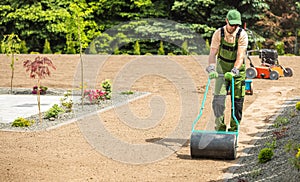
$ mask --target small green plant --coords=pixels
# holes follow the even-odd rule
[[[296,110],[299,111],[300,109],[300,102],[297,102],[295,106]]]
[[[278,128],[280,127],[279,123],[275,123],[274,122],[273,127]]]
[[[64,113],[65,112],[63,108],[62,110],[62,108],[57,105],[59,104],[54,104],[47,112],[46,110],[45,117],[43,118],[47,119],[52,118],[57,118],[60,113]]]
[[[296,116],[297,116],[297,111],[295,109],[291,109],[289,112],[289,116],[292,118]],[[299,107],[300,107],[300,106],[299,105]]]
[[[271,148],[264,148],[261,150],[260,151],[258,155],[258,159],[260,163],[267,163],[265,162],[270,161],[274,154],[273,149]]]
[[[134,93],[133,91],[129,90],[130,91],[125,91],[121,92],[121,94],[126,95],[130,95]]]
[[[299,147],[298,152],[295,156],[296,157],[293,157],[289,158],[289,162],[297,169],[300,170],[300,149]]]
[[[268,148],[275,149],[277,146],[276,142],[276,138],[271,142],[266,142],[265,144]]]
[[[283,126],[289,123],[289,122],[288,118],[282,116],[278,116],[275,120],[273,126],[276,128],[280,128],[278,127]]]
[[[300,170],[300,145],[299,143],[297,144],[290,140],[289,140],[287,144],[286,144],[284,148],[286,149],[284,150],[292,156],[289,158],[289,162],[297,169]]]
[[[292,148],[293,143],[290,139],[287,144],[284,146],[285,152],[289,152],[293,149]]]
[[[64,93],[64,97],[60,99],[62,107],[64,108],[65,112],[71,112],[72,110],[73,105],[73,101],[71,97],[71,90],[69,90]]]
[[[44,86],[40,86],[40,89],[43,91],[47,91],[48,89],[48,87]]]
[[[38,90],[39,90],[40,94],[42,95],[46,94],[46,92],[48,89],[48,87],[44,86],[40,86],[39,89],[38,88],[38,86],[34,86],[32,92],[32,94],[38,94]]]
[[[296,158],[299,159],[300,159],[300,148],[299,146],[298,151],[296,155]]]
[[[253,177],[256,177],[260,175],[262,171],[261,168],[255,168],[251,171],[250,175]]]
[[[104,80],[101,84],[101,85],[105,93],[105,98],[107,99],[111,99],[112,85],[110,80],[108,79]]]
[[[13,127],[28,127],[32,125],[32,123],[33,125],[35,121],[34,120],[30,120],[20,117],[16,119],[15,119],[13,123],[12,124]]]

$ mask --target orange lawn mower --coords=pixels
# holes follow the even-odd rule
[[[285,67],[279,64],[277,51],[272,49],[263,49],[259,50],[247,51],[247,58],[249,59],[250,63],[250,67],[246,69],[246,77],[250,79],[258,78],[263,79],[277,80],[280,77],[292,77],[293,75],[293,71],[291,68]],[[252,52],[257,52],[259,53],[259,57],[261,60],[261,65],[259,66],[254,66],[251,59],[249,55]]]

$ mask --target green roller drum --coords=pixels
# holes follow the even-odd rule
[[[232,160],[236,159],[237,151],[237,142],[239,127],[239,123],[236,118],[234,112],[234,104],[232,104],[232,114],[235,121],[238,127],[237,131],[213,131],[199,130],[195,130],[195,126],[200,119],[202,115],[207,94],[210,83],[210,79],[209,78],[207,84],[199,114],[193,123],[191,136],[190,141],[190,151],[192,159],[199,158],[222,159],[228,160]],[[232,96],[231,94],[232,103],[234,103],[234,78],[232,78],[231,90]]]
[[[191,136],[191,141],[190,145],[191,155],[192,158],[204,158],[219,159],[223,159],[234,160],[236,157],[236,134],[232,132],[232,134],[226,133],[217,133],[197,132],[193,132]]]

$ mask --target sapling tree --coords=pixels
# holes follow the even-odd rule
[[[43,52],[43,54],[52,54],[52,49],[51,51],[50,42],[49,43],[48,39],[45,39],[44,47]]]
[[[79,48],[80,59],[81,73],[81,85],[83,85],[83,65],[82,50],[88,46],[88,41],[89,41],[85,31],[85,28],[88,26],[89,22],[84,19],[89,16],[90,16],[92,12],[93,12],[91,8],[86,5],[86,4],[78,2],[79,3],[70,3],[70,4],[69,8],[71,12],[67,22],[68,22],[67,27],[68,31],[67,36],[68,40],[67,45],[69,46],[73,45],[74,47],[73,42],[68,42],[73,40],[72,36],[77,41]],[[83,107],[84,92],[82,87],[81,89],[81,101]],[[66,48],[70,50],[70,47]]]
[[[137,40],[134,45],[134,55],[140,55],[141,53],[140,52],[140,48],[139,41]]]
[[[15,58],[15,54],[19,54],[20,53],[19,51],[21,47],[21,41],[17,35],[13,33],[12,34],[6,35],[4,35],[4,37],[1,43],[1,49],[2,53],[6,53],[7,55],[11,57],[11,65],[10,63],[11,71],[11,77],[10,90],[11,95],[12,93],[13,82],[14,74],[14,66],[15,62],[17,59]]]
[[[158,55],[165,55],[164,47],[163,42],[164,41],[160,41],[160,46],[158,50]]]
[[[35,79],[36,77],[37,79],[37,83],[38,89],[41,85],[41,80],[51,75],[50,69],[48,68],[51,68],[55,70],[56,68],[53,63],[52,60],[47,57],[43,57],[37,56],[34,61],[30,60],[26,60],[23,62],[23,66],[26,68],[26,72],[30,72],[30,77]],[[37,91],[37,94],[38,107],[39,115],[39,120],[41,123],[42,119],[41,117],[40,102],[40,90],[39,88]]]

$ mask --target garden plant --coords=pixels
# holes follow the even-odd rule
[[[35,123],[35,121],[33,120],[29,120],[22,117],[19,117],[13,121],[12,126],[17,127],[28,127]]]
[[[73,105],[73,101],[71,97],[72,95],[71,90],[67,90],[64,94],[63,98],[60,99],[61,104],[65,111],[66,112],[71,112],[72,110]]]
[[[43,118],[48,119],[53,118],[57,118],[60,113],[64,113],[65,112],[64,109],[59,106],[57,105],[59,104],[55,104],[45,113],[45,117]]]
[[[46,76],[50,76],[51,75],[50,68],[54,69],[55,70],[56,68],[53,63],[49,58],[37,56],[34,61],[30,60],[26,60],[23,62],[23,66],[26,68],[26,72],[30,72],[30,77],[33,78],[37,78],[37,87],[40,88],[41,86],[41,80],[45,78]],[[38,108],[39,114],[39,122],[42,122],[41,112],[40,105],[40,91],[38,88],[37,93]]]
[[[1,51],[11,57],[11,65],[10,63],[11,71],[11,77],[10,90],[11,95],[12,93],[13,84],[14,72],[14,66],[15,62],[17,59],[15,56],[15,54],[21,53],[19,51],[21,47],[21,41],[19,38],[17,34],[11,33],[13,34],[5,35],[2,41],[1,48],[2,49]]]

